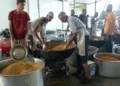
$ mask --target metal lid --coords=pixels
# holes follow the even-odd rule
[[[15,60],[22,60],[26,58],[28,53],[27,50],[23,45],[18,44],[12,48],[10,52],[11,59],[12,58]]]

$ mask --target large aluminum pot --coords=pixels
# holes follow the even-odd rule
[[[66,59],[73,53],[74,49],[74,46],[73,48],[65,50],[57,51],[53,51],[41,50],[40,53],[42,57],[46,60],[58,61],[62,61]],[[48,44],[46,45],[50,45],[52,47],[59,45],[62,43],[65,43],[62,41],[51,41],[46,43]]]
[[[43,71],[42,70],[44,66],[44,63],[43,61],[35,58],[36,59],[28,58],[30,59],[26,59],[26,63],[27,62],[33,61],[31,62],[35,61],[34,62],[42,64],[43,66],[42,68],[35,71],[33,71],[29,73],[21,75],[1,75],[0,73],[0,86],[43,86]],[[10,59],[2,61],[0,63],[0,70],[9,65],[15,62],[14,60]]]
[[[106,77],[116,78],[120,77],[120,61],[106,61],[96,58],[99,56],[103,56],[107,55],[108,56],[112,56],[118,58],[120,58],[120,55],[116,54],[108,53],[99,53],[94,55],[95,61],[96,62],[98,67],[98,71],[99,75]]]

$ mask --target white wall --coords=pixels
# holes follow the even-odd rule
[[[62,12],[62,2],[54,0],[40,0],[40,17],[45,17],[49,11],[52,11],[54,14],[54,19],[50,22],[47,24],[46,29],[50,29],[54,30],[58,29],[62,29],[62,24],[60,20],[58,19],[58,15],[61,10]],[[37,0],[29,0],[29,5],[30,3],[29,7],[30,5],[30,16],[32,21],[33,21],[38,18],[38,13]],[[70,9],[69,2],[64,2],[64,10],[69,16],[70,13]],[[66,29],[67,25],[68,24],[64,24],[64,29]]]
[[[14,6],[15,0],[2,0],[0,4],[0,12],[1,10],[0,15],[1,15],[0,18],[0,31],[5,30],[3,29],[8,28],[8,15],[9,11],[10,11],[15,8],[15,4]]]
[[[1,15],[0,18],[0,31],[5,30],[3,29],[9,28],[9,26],[8,15],[10,11],[16,9],[16,0],[2,0],[0,4],[0,12],[1,10],[0,15]],[[28,10],[26,8],[25,6],[25,10]]]
[[[60,20],[58,18],[58,14],[61,10],[62,12],[62,3],[58,1],[52,0],[40,0],[40,16],[43,17],[41,16],[46,16],[46,15],[49,11],[53,11],[55,16],[52,22],[51,22],[47,25],[47,29],[62,29],[62,25]],[[9,28],[8,15],[10,11],[16,9],[16,0],[3,0],[0,4],[0,12],[1,10],[0,16],[1,14],[0,19],[0,31],[5,30],[3,29]],[[38,18],[38,13],[37,0],[29,0],[29,4],[30,8],[29,13],[31,20],[34,20]],[[66,2],[64,4],[64,11],[69,15],[70,13],[70,9],[69,4],[70,3]],[[27,11],[27,5],[26,3],[25,11]],[[64,29],[65,29],[67,25],[65,23]]]

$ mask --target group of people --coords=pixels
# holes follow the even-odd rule
[[[27,12],[24,11],[25,1],[26,0],[17,0],[17,9],[14,10],[10,12],[8,17],[9,23],[10,34],[11,40],[11,44],[12,48],[16,43],[17,45],[17,43],[25,45],[27,48],[28,44],[28,30],[31,29],[33,37],[35,38],[33,38],[37,43],[37,39],[41,45],[45,43],[44,35],[43,31],[44,27],[48,22],[52,20],[54,16],[53,12],[49,12],[46,17],[39,18],[34,21],[31,25],[32,26],[28,28],[29,24],[30,18]],[[40,38],[37,32],[39,31],[40,33]]]
[[[71,16],[73,16],[80,19],[85,25],[88,30],[88,19],[89,15],[88,17],[86,9],[83,9],[82,12],[83,13],[79,16],[75,15],[75,11],[73,10],[71,10]]]
[[[77,18],[72,16],[68,16],[65,12],[60,12],[58,16],[58,18],[62,21],[60,22],[66,23],[66,21],[71,29],[72,34],[65,47],[63,48],[65,49],[72,43],[75,38],[77,38],[78,42],[77,40],[77,46],[79,50],[78,56],[80,61],[81,59],[82,61],[83,66],[85,73],[85,75],[83,81],[86,81],[91,79],[90,73],[89,71],[89,67],[87,63],[87,53],[89,37],[89,34],[87,30],[85,25]],[[30,18],[27,12],[24,11],[25,1],[26,0],[17,0],[17,9],[14,10],[9,13],[9,25],[11,41],[11,45],[12,47],[19,43],[20,44],[22,44],[26,46],[27,48],[28,44],[28,23],[30,20]],[[36,46],[35,44],[39,42],[40,45],[42,46],[46,41],[44,33],[44,28],[46,24],[52,20],[54,16],[53,12],[49,12],[46,17],[42,17],[37,19],[31,24],[32,34],[33,38],[35,43],[33,44]],[[41,33],[39,34],[38,35],[38,30]],[[79,61],[78,60],[78,63],[79,65]]]
[[[68,25],[71,30],[72,34],[67,42],[66,46],[63,48],[65,49],[75,40],[73,39],[77,39],[76,44],[77,47],[79,52],[77,55],[78,71],[79,69],[80,61],[82,61],[82,66],[84,70],[84,78],[82,78],[82,81],[85,82],[91,80],[90,72],[89,67],[87,61],[88,51],[89,35],[90,35],[87,29],[87,25],[86,27],[87,22],[85,18],[86,18],[86,11],[84,8],[83,13],[84,14],[80,16],[81,20],[75,16],[74,15],[73,17],[74,13],[73,11],[73,15],[69,16],[64,12],[60,12],[58,16],[59,19],[64,23],[68,23]],[[11,45],[12,47],[16,45],[14,44],[22,44],[26,46],[27,48],[28,44],[28,23],[29,25],[30,18],[27,12],[24,11],[25,1],[26,0],[17,0],[17,9],[14,10],[9,13],[9,18],[8,16],[9,21],[9,25],[11,41]],[[44,31],[46,24],[52,20],[54,16],[53,12],[49,12],[46,17],[42,17],[37,19],[31,24],[32,34],[34,42],[34,48],[36,48],[36,44],[38,43],[41,45],[41,49],[42,47],[46,42],[45,33]],[[111,39],[111,35],[114,33],[110,31],[112,30],[105,29],[105,32],[109,32],[109,34],[106,34],[106,39]],[[111,23],[109,27],[107,25],[106,28],[114,28],[111,25],[114,23]],[[105,21],[109,22],[110,21],[109,16],[108,19]],[[113,14],[111,13],[108,15],[110,16]],[[40,32],[40,34],[37,33]],[[113,15],[112,17],[114,17]]]
[[[113,7],[113,6],[114,5],[110,4],[108,5],[106,10],[108,14],[105,20],[105,23],[103,29],[102,36],[104,36],[105,43],[104,48],[105,52],[113,52],[114,37],[115,32],[116,28],[116,15],[115,15],[113,11],[112,13]],[[74,10],[71,10],[71,16],[77,17],[78,18],[82,21],[86,27],[90,34],[90,36],[96,36],[97,34],[97,26],[96,22],[99,20],[98,17],[98,12],[95,12],[95,14],[91,19],[91,28],[88,28],[88,16],[86,14],[86,9],[84,9],[83,8],[82,13],[79,17],[76,15],[75,14]]]
[[[95,12],[95,15],[92,17],[90,23],[91,21],[91,27],[88,27],[88,21],[89,15],[87,15],[87,13],[86,9],[83,9],[82,12],[82,14],[78,16],[76,14],[75,16],[75,11],[73,10],[71,10],[71,16],[73,16],[80,19],[85,25],[87,30],[88,30],[91,36],[96,36],[96,23],[98,20],[97,16],[98,18],[98,12]]]

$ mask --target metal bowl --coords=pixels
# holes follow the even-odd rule
[[[10,57],[14,59],[15,60],[22,60],[26,58],[28,53],[26,48],[25,47],[25,46],[18,44],[12,48],[10,52]]]
[[[108,53],[99,53],[94,55],[95,61],[98,67],[98,71],[99,75],[106,77],[116,78],[120,77],[120,67],[119,67],[120,65],[120,61],[108,61],[102,60],[96,57],[101,56],[106,56],[104,55],[111,56],[116,58],[120,58],[120,55],[116,54]]]
[[[92,56],[97,53],[99,49],[98,48],[93,46],[89,46],[88,49],[88,56],[91,56],[92,54]]]
[[[62,61],[69,57],[73,52],[74,50],[75,45],[73,48],[65,50],[57,51],[53,51],[41,50],[40,53],[42,57],[46,60],[57,61]],[[50,41],[52,42],[47,42],[48,45],[51,45],[51,47],[54,46],[58,45],[62,43],[66,43],[62,41]]]

